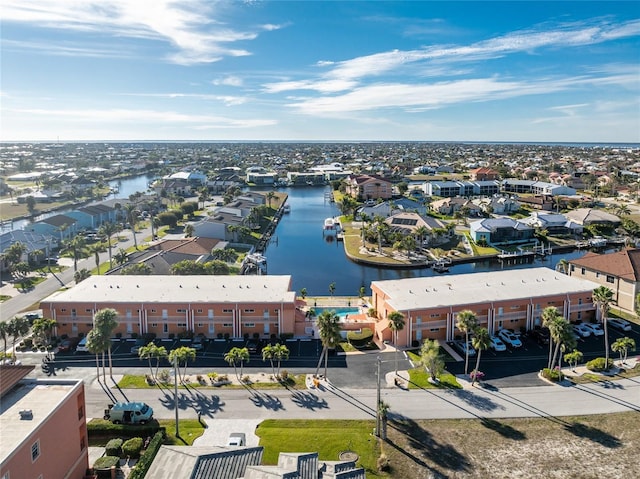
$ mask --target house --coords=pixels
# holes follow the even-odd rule
[[[475,181],[495,180],[499,179],[499,172],[490,168],[485,167],[481,167],[470,171],[470,180]]]
[[[16,198],[16,201],[20,204],[26,204],[28,197],[33,197],[36,203],[50,203],[55,201],[59,201],[62,197],[62,194],[59,192],[51,190],[37,190],[32,192],[21,195]]]
[[[241,338],[246,334],[269,338],[271,334],[279,335],[283,333],[305,334],[304,314],[301,322],[297,323],[295,291],[291,290],[291,277],[285,275],[251,276],[234,275],[196,276],[129,276],[106,275],[91,277],[68,290],[56,292],[40,303],[44,316],[57,320],[56,335],[78,336],[80,332],[86,334],[92,327],[94,312],[104,308],[112,308],[117,311],[119,320],[115,333],[130,334],[154,333],[161,339],[187,331],[212,337],[226,333],[235,338]]]
[[[399,233],[405,236],[420,231],[425,231],[422,240],[424,244],[444,242],[448,241],[450,238],[448,234],[454,230],[446,230],[446,224],[435,218],[429,217],[423,217],[416,213],[406,212],[391,215],[385,222],[389,227],[390,231]]]
[[[472,200],[473,204],[477,206],[483,212],[488,214],[507,215],[519,211],[520,207],[520,203],[516,200],[505,196],[493,196],[488,198],[477,198]]]
[[[27,262],[33,253],[41,252],[40,258],[49,256],[52,250],[59,248],[59,238],[49,235],[40,234],[23,230],[14,230],[0,234],[0,271],[4,271],[7,266],[4,260],[4,252],[16,243],[20,243],[27,248],[21,260]]]
[[[480,208],[471,201],[465,198],[457,197],[452,198],[446,198],[432,202],[429,207],[438,213],[451,216],[460,211],[465,210],[467,211],[469,216],[478,216],[481,212]]]
[[[522,205],[530,207],[532,209],[547,211],[551,211],[554,206],[554,202],[552,197],[543,195],[535,195],[533,196],[524,196],[518,197],[517,201]]]
[[[423,203],[407,198],[399,198],[392,201],[386,201],[370,205],[366,204],[358,209],[356,216],[362,217],[363,214],[370,218],[380,216],[385,218],[397,213],[408,212],[415,212],[422,216],[427,216],[427,208]]]
[[[577,223],[584,226],[596,224],[613,227],[620,225],[621,221],[619,217],[617,216],[602,210],[590,208],[578,208],[578,209],[570,211],[566,214],[567,218]]]
[[[170,477],[174,479],[208,478],[223,479],[349,479],[366,479],[365,469],[357,467],[355,461],[320,461],[317,453],[294,453],[280,452],[277,465],[262,465],[263,447],[168,446],[164,445],[160,449],[147,473],[147,477]]]
[[[476,314],[480,325],[487,328],[492,335],[502,328],[518,330],[529,330],[542,324],[542,311],[549,306],[555,306],[563,316],[573,322],[595,318],[595,306],[592,299],[592,291],[598,285],[594,282],[565,275],[548,268],[529,268],[525,276],[519,269],[455,275],[455,279],[445,276],[421,277],[395,280],[375,281],[371,283],[371,305],[378,313],[380,320],[375,325],[375,334],[380,341],[393,340],[393,335],[387,319],[391,312],[398,311],[405,316],[405,328],[398,332],[398,346],[403,347],[416,346],[426,338],[450,341],[463,334],[456,326],[456,316],[460,311],[471,310]]]
[[[572,196],[577,194],[575,189],[567,186],[534,180],[504,179],[501,183],[501,191],[511,193],[531,193],[535,195],[561,196]]]
[[[206,238],[213,238],[226,241],[235,242],[240,241],[240,236],[238,232],[239,228],[244,226],[244,218],[237,214],[231,212],[218,210],[214,214],[194,223],[193,222],[194,232],[194,236]]]
[[[482,181],[436,181],[426,182],[423,186],[424,192],[427,196],[452,197],[460,196],[464,197],[477,196],[488,196],[496,194],[500,191],[500,187],[499,182],[491,180],[486,180]]]
[[[207,176],[203,173],[194,169],[193,171],[182,171],[171,174],[167,179],[172,180],[182,180],[187,182],[195,188],[206,185],[207,181]]]
[[[78,230],[77,224],[78,222],[75,218],[61,214],[57,214],[23,227],[25,231],[37,233],[47,236],[52,236],[57,238],[61,241],[71,238],[77,234]]]
[[[115,223],[117,220],[117,210],[109,206],[102,204],[95,204],[79,208],[65,213],[68,216],[77,220],[77,230],[92,229],[98,229],[103,224],[108,222]]]
[[[503,218],[488,218],[470,223],[470,235],[475,242],[480,242],[484,241],[489,244],[510,244],[529,241],[534,237],[535,229],[531,226],[511,218],[501,217]]]
[[[581,258],[569,261],[569,275],[577,278],[586,279],[612,290],[614,304],[630,313],[635,314],[636,302],[636,297],[640,291],[640,249],[624,249],[617,252],[600,254],[592,252],[587,253]]]
[[[156,193],[161,196],[167,196],[176,195],[185,197],[193,194],[192,192],[194,184],[185,179],[179,178],[172,179],[171,177],[167,179],[162,179],[153,184],[153,188]]]
[[[392,183],[377,175],[351,175],[345,180],[346,184],[346,194],[347,194],[361,201],[382,199],[384,200],[392,198]]]
[[[549,234],[562,235],[570,234],[573,235],[580,235],[583,231],[583,226],[569,219],[565,215],[558,213],[534,212],[528,217],[520,220],[518,220],[535,228],[547,230]]]
[[[82,380],[74,379],[31,379],[26,377],[34,370],[35,366],[0,365],[0,431],[0,476],[4,479],[49,477],[54,478],[83,479],[89,465],[86,421],[84,384]]]

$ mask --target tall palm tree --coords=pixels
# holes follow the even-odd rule
[[[98,276],[100,273],[100,253],[105,250],[104,249],[101,243],[97,243],[88,247],[88,252],[94,256],[94,260],[96,265]]]
[[[234,347],[225,354],[224,359],[227,363],[233,367],[237,379],[240,383],[240,376],[238,375],[237,366],[241,361],[242,354],[241,349],[247,349],[245,348]]]
[[[115,329],[118,325],[118,315],[116,310],[109,308],[104,308],[94,314],[93,328],[98,330],[103,338],[105,338],[106,350],[108,352],[110,376],[112,379],[113,377],[111,350],[111,338]],[[103,363],[103,369],[104,367],[104,361]]]
[[[66,243],[63,249],[66,252],[70,253],[72,258],[74,262],[74,271],[78,272],[77,266],[78,260],[84,258],[86,254],[86,243],[85,239],[81,236],[76,236]]]
[[[51,335],[53,329],[57,326],[57,322],[53,319],[45,318],[38,318],[33,321],[32,328],[34,335],[42,337],[47,345],[50,343]]]
[[[635,351],[636,347],[635,339],[628,337],[623,337],[616,340],[611,346],[612,351],[620,353],[620,362],[623,366],[625,364],[629,351]]]
[[[468,374],[469,350],[469,333],[473,331],[477,328],[478,324],[477,317],[475,313],[469,310],[464,310],[457,313],[457,318],[456,327],[465,334],[465,341],[466,345],[465,352],[465,364],[464,375]]]
[[[548,328],[551,330],[552,325],[560,315],[556,307],[552,306],[547,306],[543,311],[541,316],[543,321],[543,326]],[[549,343],[548,368],[551,368],[552,355],[554,339],[553,335],[550,334]]]
[[[169,354],[169,361],[173,364],[180,365],[178,364],[183,364],[183,369],[179,379],[177,377],[176,380],[180,379],[180,382],[183,382],[186,377],[187,367],[189,361],[194,361],[196,357],[196,350],[193,348],[185,346],[172,350]]]
[[[99,358],[101,354],[102,357],[102,371],[103,381],[106,381],[106,371],[105,366],[106,362],[105,357],[105,352],[109,349],[111,342],[110,338],[104,335],[102,331],[98,328],[95,327],[89,331],[87,335],[86,345],[89,352],[95,354],[96,358],[96,368],[98,381],[100,378],[100,372],[99,367],[100,363]]]
[[[10,320],[7,327],[7,331],[8,335],[12,337],[12,350],[15,355],[15,345],[19,338],[25,335],[29,332],[30,327],[29,320],[22,316],[16,316]]]
[[[563,346],[567,349],[571,349],[571,344],[574,337],[571,324],[562,316],[558,315],[549,325],[550,335],[554,343],[554,352],[550,363],[552,368],[556,364],[556,360]]]
[[[613,291],[605,286],[600,286],[595,288],[592,295],[593,301],[596,305],[598,309],[600,317],[603,323],[605,352],[605,367],[608,371],[609,365],[609,350],[608,327],[608,322],[607,322],[610,305],[613,299]]]
[[[99,233],[107,237],[108,245],[107,243],[109,255],[109,269],[113,269],[112,260],[112,246],[111,239],[113,235],[120,231],[120,227],[117,224],[109,222],[105,222],[100,228]]]
[[[556,266],[556,270],[561,272],[564,274],[568,274],[569,270],[569,263],[565,258],[561,258],[563,259],[560,259]]]
[[[262,350],[262,355],[263,361],[265,361],[269,360],[271,365],[272,371],[272,375],[275,379],[276,376],[274,363],[275,355],[275,346],[270,344],[265,346]]]
[[[271,205],[272,201],[276,196],[276,195],[273,191],[269,191],[266,196],[269,208],[271,208]]]
[[[7,340],[10,334],[9,332],[10,330],[9,323],[6,321],[0,321],[0,338],[3,340],[4,344],[3,352],[6,352],[7,348]]]
[[[132,203],[128,203],[125,207],[125,210],[127,221],[130,224],[133,235],[134,243],[136,251],[138,248],[136,233],[136,226],[138,219],[138,210],[136,204]]]
[[[140,359],[147,359],[149,366],[152,378],[157,378],[160,361],[162,358],[166,358],[168,354],[165,347],[156,345],[154,342],[151,342],[146,345],[141,347],[138,352]],[[152,362],[155,358],[155,373],[152,366]]]
[[[317,324],[319,336],[323,347],[316,370],[316,376],[317,376],[323,359],[324,357],[325,378],[327,378],[328,358],[328,350],[337,346],[341,339],[340,330],[340,317],[332,310],[324,310],[317,318]]]
[[[392,311],[387,317],[389,323],[389,327],[394,334],[395,360],[395,370],[396,376],[398,371],[398,359],[397,354],[398,346],[397,348],[398,338],[398,332],[404,329],[405,323],[405,316],[401,313],[397,311]]]
[[[474,332],[474,336],[472,340],[472,346],[476,349],[477,353],[476,364],[475,369],[475,373],[472,380],[472,385],[474,385],[478,377],[479,367],[481,355],[482,351],[488,349],[491,343],[489,334],[487,328],[479,327]]]
[[[281,362],[289,359],[290,352],[286,345],[282,344],[274,344],[274,357],[277,361],[277,376],[280,377],[280,372]]]

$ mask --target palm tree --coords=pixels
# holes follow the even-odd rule
[[[457,314],[457,319],[456,326],[461,332],[465,333],[465,342],[466,346],[465,351],[465,364],[464,375],[468,374],[469,345],[469,333],[473,331],[477,328],[478,324],[477,317],[473,311],[467,310],[463,310]]]
[[[126,263],[128,258],[128,254],[124,249],[120,248],[116,254],[114,256],[115,262],[119,265]]]
[[[340,318],[333,310],[325,310],[317,317],[317,324],[320,340],[323,346],[322,352],[320,356],[315,375],[317,376],[319,371],[320,366],[324,357],[325,378],[327,378],[328,358],[328,350],[337,346],[341,339],[340,330]]]
[[[176,378],[176,382],[179,379],[182,383],[186,376],[187,367],[189,361],[194,361],[196,357],[196,350],[193,348],[184,346],[173,350],[169,354],[169,361],[177,366],[183,363],[183,368],[180,378]]]
[[[335,292],[336,287],[336,283],[335,282],[331,282],[329,286],[329,292],[332,298]]]
[[[280,372],[281,362],[289,359],[290,350],[283,344],[275,344],[274,347],[274,357],[277,361],[277,377],[280,377]]]
[[[109,259],[109,269],[113,269],[112,262],[112,248],[111,239],[113,235],[120,231],[120,228],[117,224],[109,222],[105,222],[100,228],[100,234],[106,236],[108,242],[107,247],[108,245]]]
[[[99,276],[100,272],[100,254],[104,249],[102,245],[103,244],[97,243],[88,247],[88,253],[93,254],[97,270],[97,273]]]
[[[405,323],[405,316],[401,313],[397,311],[392,311],[387,317],[389,323],[389,327],[394,334],[395,360],[395,370],[396,376],[398,369],[398,361],[397,354],[398,346],[397,348],[398,338],[398,332],[404,329]]]
[[[150,343],[140,348],[138,353],[141,360],[147,359],[149,366],[152,378],[157,378],[159,366],[161,359],[166,358],[168,354],[164,346],[157,346],[154,342],[150,342]],[[152,361],[154,358],[156,362],[155,367],[155,373],[152,367]]]
[[[47,345],[50,343],[51,333],[56,326],[57,326],[57,322],[55,320],[46,318],[38,318],[33,321],[32,328],[34,335],[42,337]]]
[[[549,323],[550,338],[555,343],[554,352],[550,364],[550,368],[554,366],[561,350],[561,347],[565,346],[565,349],[569,349],[574,338],[572,327],[570,323],[562,316],[558,315],[553,321]]]
[[[613,291],[605,286],[600,286],[595,288],[592,295],[593,300],[597,307],[601,319],[603,323],[605,352],[605,367],[607,371],[609,367],[609,349],[608,328],[608,324],[607,322],[610,305],[613,299]]]
[[[12,338],[13,343],[12,348],[13,353],[15,354],[15,344],[19,338],[25,335],[29,332],[30,326],[28,319],[22,316],[16,316],[9,321],[8,326],[7,332]]]
[[[559,271],[566,275],[569,271],[569,263],[565,258],[561,258],[563,259],[560,259],[556,266],[556,271]]]
[[[129,203],[124,207],[125,211],[127,220],[130,225],[132,230],[135,248],[136,250],[138,249],[136,233],[136,226],[138,219],[138,213],[137,206],[133,203]]]
[[[474,332],[474,336],[472,340],[472,346],[476,349],[477,353],[475,372],[472,379],[472,384],[473,386],[478,378],[480,360],[482,351],[488,349],[491,343],[489,333],[487,328],[481,327],[477,327]]]
[[[7,348],[7,341],[8,337],[10,334],[10,330],[9,323],[5,321],[0,321],[0,338],[3,340],[4,344],[3,352],[6,352]]]
[[[275,379],[276,376],[274,363],[275,355],[275,347],[269,344],[265,346],[262,350],[262,355],[263,361],[265,361],[269,360],[271,365],[272,370],[272,374]]]
[[[271,205],[272,201],[276,196],[276,195],[273,191],[269,191],[266,196],[269,208],[271,208]]]
[[[115,329],[118,325],[118,315],[116,310],[108,308],[97,311],[94,316],[93,327],[94,330],[99,330],[102,337],[104,337],[106,341],[109,360],[110,377],[113,378],[111,348],[111,338]],[[104,369],[104,362],[103,367]]]
[[[573,371],[575,371],[575,369],[578,363],[580,363],[583,359],[583,353],[576,349],[573,349],[573,351],[569,353],[564,354],[564,360],[568,363],[572,370]]]
[[[635,351],[636,347],[635,339],[628,337],[623,337],[616,340],[611,346],[612,351],[620,353],[620,362],[624,365],[626,361],[629,351]]]
[[[233,366],[236,377],[240,383],[240,377],[237,370],[237,364],[241,362],[243,354],[241,350],[247,348],[243,348],[234,347],[225,354],[224,359],[229,365]],[[247,352],[248,354],[248,349]]]
[[[558,311],[556,307],[552,306],[547,306],[543,311],[541,316],[543,321],[543,326],[550,329],[553,322],[560,316]],[[553,347],[553,338],[550,334],[549,345],[548,368],[551,368],[551,364]]]
[[[192,237],[195,231],[193,224],[189,223],[185,225],[184,230],[185,237],[190,238],[188,237]]]
[[[110,338],[103,335],[103,332],[98,328],[94,328],[88,332],[86,339],[86,343],[88,351],[96,355],[96,368],[98,381],[100,379],[99,364],[100,366],[99,356],[102,355],[102,359],[103,381],[106,381],[105,360],[105,352],[110,348],[111,342]]]
[[[82,236],[76,236],[66,243],[63,249],[66,252],[70,253],[72,258],[74,262],[74,271],[78,272],[77,266],[78,260],[86,256],[85,255],[86,241]]]

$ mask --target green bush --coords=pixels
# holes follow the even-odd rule
[[[120,457],[122,454],[122,450],[123,440],[119,438],[115,438],[110,440],[109,440],[105,448],[105,452],[107,456],[116,456]]]
[[[606,361],[604,357],[598,357],[586,363],[586,366],[588,370],[596,372],[604,371],[610,369],[613,365],[613,360],[609,359],[608,367],[605,367]]]
[[[93,419],[87,423],[87,431],[90,436],[114,437],[115,436],[129,438],[143,436],[141,437],[151,436],[163,428],[161,428],[155,419],[144,425],[136,425],[114,424],[107,420],[99,419]]]
[[[359,346],[363,346],[367,344],[372,340],[373,336],[373,331],[369,328],[363,328],[361,332],[351,331],[347,332],[347,338],[350,343],[357,347]]]
[[[126,441],[122,446],[122,453],[124,457],[136,458],[140,457],[140,453],[143,447],[143,439],[140,437],[135,437]]]
[[[108,469],[119,464],[120,456],[102,456],[96,460],[93,466],[94,470],[103,470]]]
[[[559,382],[563,380],[564,376],[562,372],[558,369],[554,368],[555,369],[544,368],[542,371],[542,376],[546,379],[555,382]]]
[[[159,449],[162,445],[164,441],[164,431],[160,431],[155,434],[133,469],[131,471],[127,479],[143,479],[145,476]]]

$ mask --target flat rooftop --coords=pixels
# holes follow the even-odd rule
[[[246,276],[240,275],[200,275],[192,276],[162,275],[140,276],[96,275],[85,280],[68,290],[55,293],[42,301],[46,303],[93,302],[130,303],[224,303],[295,302],[295,292],[290,290],[291,275],[283,275]]]
[[[549,268],[531,268],[466,274],[379,281],[372,282],[372,286],[377,287],[389,297],[388,303],[396,310],[403,311],[461,305],[534,298],[540,296],[552,296],[591,291],[600,285],[593,282],[565,275]]]
[[[82,380],[29,379],[24,379],[3,396],[0,402],[0,450],[0,464],[4,463],[8,458],[31,433],[42,425],[48,418],[62,403],[66,397],[73,393],[75,389],[81,387]],[[30,410],[32,414],[31,418],[21,418],[20,412]]]

